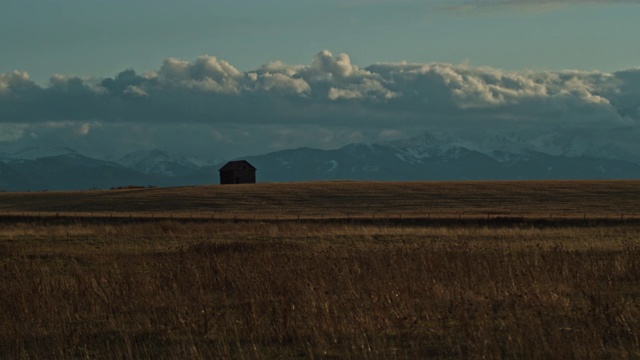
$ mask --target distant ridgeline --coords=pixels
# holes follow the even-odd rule
[[[85,156],[70,149],[58,150],[49,154],[42,152],[21,152],[0,156],[0,190],[20,191],[102,189],[131,186],[186,186],[190,185],[256,183],[256,169],[260,169],[259,182],[277,182],[331,180],[368,180],[391,181],[444,180],[525,180],[548,179],[640,179],[640,158],[613,146],[578,149],[557,146],[567,151],[560,153],[554,148],[542,152],[529,146],[509,144],[506,140],[494,141],[501,146],[469,147],[459,146],[450,141],[446,142],[427,134],[413,139],[379,144],[353,144],[332,150],[304,148],[285,150],[228,162],[198,160],[194,158],[171,155],[159,150],[132,153],[118,160],[101,160]]]

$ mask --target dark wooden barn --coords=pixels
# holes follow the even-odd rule
[[[237,161],[231,161],[227,163],[221,168],[219,169],[220,177],[220,184],[247,184],[256,183],[256,168],[248,162],[244,160]]]

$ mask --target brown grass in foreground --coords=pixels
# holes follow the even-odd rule
[[[0,236],[0,357],[31,359],[106,358],[236,358],[240,359],[283,358],[488,358],[495,359],[638,358],[640,354],[640,226],[544,227],[422,226],[379,224],[305,222],[199,223],[161,221],[150,223],[79,223],[72,225],[22,223],[2,224]]]

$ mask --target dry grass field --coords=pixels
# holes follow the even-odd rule
[[[0,358],[34,359],[189,358],[197,359],[344,358],[637,359],[640,355],[640,224],[633,216],[640,213],[640,182],[354,183],[350,182],[95,191],[67,193],[0,193],[0,260]],[[479,216],[475,221],[441,221],[448,215]],[[523,221],[495,221],[494,217],[525,216]],[[548,215],[563,217],[568,221],[549,220]],[[65,216],[41,216],[60,213]]]
[[[58,214],[110,214],[126,216],[162,215],[227,218],[280,217],[388,217],[427,217],[489,216],[576,217],[640,217],[640,181],[573,181],[447,182],[340,182],[283,183],[227,186],[211,186],[172,188],[149,188],[102,191],[13,193],[0,193],[0,213]]]

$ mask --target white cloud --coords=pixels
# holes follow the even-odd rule
[[[136,96],[141,96],[143,97],[148,96],[148,93],[142,88],[138,86],[134,85],[130,85],[125,88],[124,93]]]
[[[160,79],[173,85],[190,87],[206,91],[212,91],[220,93],[236,93],[240,92],[240,81],[242,74],[237,69],[227,62],[223,60],[219,60],[215,57],[206,55],[197,58],[194,62],[190,62],[173,58],[166,59],[158,73]]]
[[[35,86],[35,84],[30,80],[27,72],[14,71],[9,73],[0,73],[0,95],[7,95],[8,93],[18,91],[25,88]]]
[[[360,75],[366,75],[366,71],[360,70],[356,65],[352,65],[349,56],[343,53],[334,58],[331,52],[327,50],[324,50],[314,56],[310,70],[311,73],[318,74],[322,78],[328,80],[334,79],[339,80],[347,79],[348,77]]]
[[[254,81],[260,84],[260,88],[265,91],[274,91],[278,93],[304,95],[310,93],[311,88],[305,80],[301,78],[295,78],[282,73],[265,73],[258,75],[255,73],[250,73],[255,75]]]
[[[54,75],[46,87],[33,84],[26,72],[0,73],[0,123],[18,129],[0,140],[13,141],[32,133],[39,139],[61,139],[75,134],[96,142],[100,134],[114,134],[126,128],[129,144],[136,145],[142,141],[136,137],[151,137],[152,129],[161,125],[175,130],[161,136],[165,143],[180,128],[198,129],[202,134],[201,148],[208,143],[221,141],[235,129],[254,137],[265,137],[265,141],[253,141],[252,144],[299,144],[293,137],[318,144],[319,136],[314,140],[301,135],[304,129],[323,132],[323,144],[336,143],[365,132],[374,138],[393,138],[401,128],[401,134],[411,134],[411,128],[446,127],[487,129],[508,126],[536,127],[617,128],[624,127],[637,129],[640,118],[640,69],[633,69],[614,73],[577,71],[504,71],[496,68],[440,63],[381,63],[363,67],[353,64],[348,55],[322,51],[314,56],[309,65],[289,65],[277,60],[247,72],[241,72],[229,63],[212,56],[203,56],[191,61],[166,59],[158,71],[140,74],[128,69],[114,77],[100,80]],[[290,129],[289,135],[278,133],[276,129]],[[251,130],[262,126],[262,132]],[[147,130],[135,131],[136,126]]]
[[[278,61],[267,64],[257,70],[243,73],[227,62],[212,56],[202,56],[192,62],[167,58],[158,72],[142,76],[129,69],[98,84],[73,77],[53,76],[48,87],[40,87],[32,83],[26,73],[14,72],[0,75],[0,101],[4,105],[0,112],[0,121],[24,122],[73,121],[192,123],[300,124],[335,123],[357,126],[386,126],[400,118],[418,125],[435,118],[447,118],[452,124],[473,122],[487,118],[583,125],[595,122],[609,122],[613,124],[638,120],[638,103],[632,95],[640,92],[640,78],[631,71],[616,73],[570,71],[558,72],[508,72],[493,68],[441,63],[417,64],[402,63],[376,64],[363,69],[352,63],[346,54],[333,55],[325,50],[315,55],[310,65],[288,65]]]

